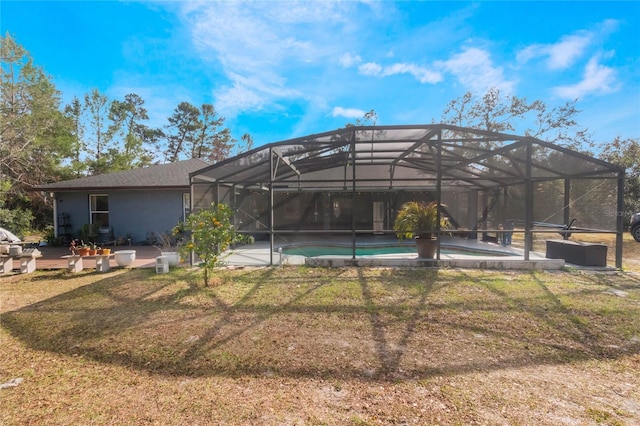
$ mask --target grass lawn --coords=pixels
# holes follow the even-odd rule
[[[524,272],[433,269],[331,269],[286,267],[218,271],[212,287],[202,288],[199,273],[180,268],[162,276],[151,270],[117,270],[104,274],[47,271],[1,278],[0,384],[22,377],[20,385],[0,390],[0,425],[86,424],[397,425],[459,424],[612,425],[640,425],[640,275],[637,271],[601,273],[569,271],[557,272]]]

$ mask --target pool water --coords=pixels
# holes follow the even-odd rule
[[[306,257],[331,256],[352,256],[352,246],[307,245],[309,246],[296,246],[282,247],[282,253],[288,255],[298,255]],[[366,256],[390,254],[417,254],[415,245],[388,245],[384,246],[356,246],[356,256]],[[493,256],[506,255],[505,253],[493,252],[482,252],[449,247],[445,248],[441,248],[441,254],[462,254],[476,256]]]

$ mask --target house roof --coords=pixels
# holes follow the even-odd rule
[[[189,174],[206,167],[211,164],[200,159],[192,159],[172,163],[156,165],[148,167],[85,177],[71,180],[56,182],[38,186],[33,188],[34,190],[51,191],[68,191],[105,189],[173,189],[189,187]]]

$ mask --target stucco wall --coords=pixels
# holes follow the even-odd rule
[[[189,190],[161,190],[147,191],[142,190],[138,191],[90,191],[56,193],[57,213],[65,212],[70,214],[73,235],[77,235],[82,226],[90,222],[89,199],[89,194],[108,194],[110,227],[113,229],[114,237],[126,237],[129,233],[133,244],[144,242],[149,232],[161,232],[170,231],[179,221],[183,220],[183,194]]]
[[[72,234],[77,235],[78,232],[84,224],[89,223],[89,208],[88,193],[74,192],[67,192],[63,193],[55,193],[55,199],[58,214],[65,213],[70,214],[71,230]]]

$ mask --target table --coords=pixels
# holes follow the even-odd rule
[[[33,273],[36,269],[36,259],[43,256],[40,254],[27,254],[29,253],[16,256],[4,255],[0,255],[0,275],[5,274],[10,274],[13,270],[13,260],[16,259],[20,261],[20,273]]]
[[[83,259],[95,259],[96,263],[96,271],[101,272],[108,272],[110,269],[109,259],[115,256],[113,253],[108,255],[99,255],[85,256],[73,255],[61,256],[67,259],[67,270],[70,272],[79,272],[83,270]]]

